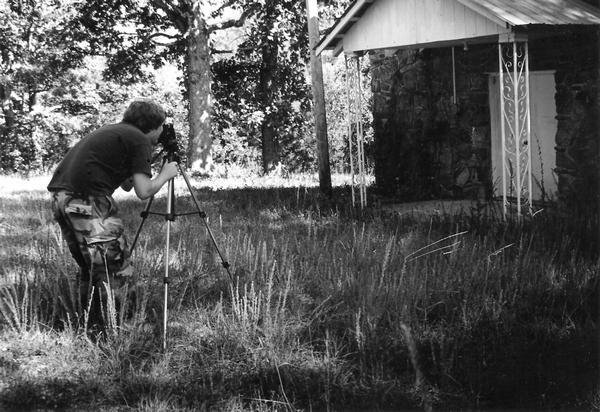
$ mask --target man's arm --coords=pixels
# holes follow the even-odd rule
[[[177,175],[178,171],[176,162],[170,162],[164,164],[159,175],[152,179],[143,173],[135,173],[133,176],[133,185],[136,194],[142,201],[152,196],[169,180]]]

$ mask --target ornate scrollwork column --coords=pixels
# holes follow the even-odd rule
[[[353,54],[345,55],[347,96],[348,136],[349,151],[352,181],[351,185],[352,189],[352,202],[354,206],[356,201],[355,186],[358,186],[359,192],[359,196],[361,208],[365,208],[367,199],[366,192],[366,171],[364,147],[364,133],[362,119],[362,102],[363,98],[361,73],[360,68],[361,63],[360,56]]]
[[[499,74],[501,119],[500,123],[502,144],[502,175],[503,211],[506,218],[513,203],[519,221],[525,211],[532,212],[531,141],[530,97],[529,82],[529,54],[527,38],[518,38],[513,35],[505,38],[501,38],[498,46],[499,58]]]

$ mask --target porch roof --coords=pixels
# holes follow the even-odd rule
[[[474,42],[497,40],[499,36],[511,34],[519,27],[533,25],[593,25],[600,24],[600,9],[590,5],[581,0],[354,0],[344,13],[327,32],[316,46],[316,51],[318,55],[324,50],[333,50],[336,55],[343,51],[349,53],[388,48],[437,46]]]

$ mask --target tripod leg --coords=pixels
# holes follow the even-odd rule
[[[174,179],[170,179],[168,183],[167,208],[165,217],[167,221],[164,260],[164,276],[163,281],[164,285],[163,296],[163,325],[162,348],[165,352],[167,348],[167,332],[168,310],[168,294],[169,272],[169,261],[170,239],[171,222],[175,219],[174,210]]]
[[[179,170],[184,179],[186,185],[199,214],[203,221],[212,242],[221,260],[221,264],[225,269],[229,277],[231,282],[233,283],[233,277],[229,270],[229,263],[225,260],[218,247],[216,241],[210,228],[206,220],[206,214],[201,210],[198,202],[195,196],[190,182],[188,177],[184,171],[178,163]]]
[[[139,225],[137,230],[133,241],[130,248],[130,254],[132,254],[137,242],[142,229],[144,223],[147,217],[154,198],[152,195],[148,201],[145,208],[141,213],[142,220]]]
[[[201,210],[198,202],[194,194],[191,184],[187,175],[180,165],[178,164],[179,169],[180,173],[183,177],[189,192],[196,207],[200,215],[205,215]]]

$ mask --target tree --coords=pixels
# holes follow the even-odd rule
[[[213,105],[211,93],[211,35],[219,31],[241,26],[249,15],[255,12],[260,6],[259,1],[240,11],[235,0],[177,0],[173,1],[159,0],[112,0],[108,3],[104,0],[91,0],[83,5],[86,11],[80,22],[88,31],[88,38],[96,52],[107,55],[109,67],[108,75],[126,82],[132,82],[141,79],[143,65],[149,63],[158,68],[166,61],[176,62],[184,75],[183,91],[189,106],[189,137],[187,149],[187,163],[192,169],[201,171],[210,168],[211,120]]]
[[[32,159],[49,167],[72,141],[104,118],[102,104],[121,108],[125,101],[147,88],[130,87],[148,81],[153,73],[147,67],[159,67],[171,61],[179,67],[185,82],[181,84],[187,105],[191,139],[188,148],[189,159],[209,164],[210,128],[218,132],[219,147],[218,156],[225,155],[234,162],[245,163],[260,159],[265,171],[282,162],[292,170],[307,169],[314,161],[314,142],[307,130],[311,127],[310,92],[306,79],[307,42],[303,2],[264,0],[207,0],[203,1],[119,0],[104,1],[56,0],[12,0],[0,4],[0,98],[2,102],[0,125],[3,166],[10,168],[35,166]],[[106,80],[94,78],[96,90],[109,90],[94,103],[88,98],[97,94],[78,90],[89,86],[87,76],[77,72],[85,57],[96,54],[107,58]],[[211,67],[216,76],[216,102],[211,97]],[[210,122],[214,103],[219,114],[216,122]],[[124,84],[120,87],[105,82],[112,79]],[[85,62],[102,68],[97,59]],[[180,121],[181,129],[187,130],[188,123]]]
[[[226,121],[218,120],[216,126],[222,143],[222,130],[238,130],[231,137],[245,138],[249,147],[260,147],[262,154],[262,168],[266,172],[284,160],[293,168],[300,165],[304,167],[314,158],[314,142],[308,141],[309,137],[298,138],[306,132],[307,121],[311,121],[309,92],[306,79],[306,62],[308,58],[306,20],[303,2],[287,0],[180,0],[168,2],[164,0],[111,0],[108,5],[102,0],[91,0],[85,4],[85,12],[81,20],[83,26],[88,29],[92,49],[109,57],[109,75],[130,83],[141,78],[141,68],[145,62],[158,67],[166,61],[176,62],[184,75],[184,94],[188,102],[190,134],[188,146],[188,164],[197,170],[206,170],[212,161],[210,157],[212,118],[215,103],[212,96],[213,90],[225,104],[217,103],[219,113],[231,112]],[[245,38],[234,53],[230,50],[214,50],[215,34],[227,29],[244,26]],[[217,77],[217,87],[232,91],[229,96],[212,88],[211,65]],[[234,76],[226,78],[220,77],[219,70]],[[247,124],[241,124],[242,119],[248,120]]]
[[[249,147],[258,147],[262,155],[260,161],[262,170],[265,174],[281,164],[285,164],[288,169],[307,169],[314,162],[315,148],[308,130],[312,119],[310,111],[311,101],[306,75],[308,55],[308,43],[304,3],[290,0],[264,0],[262,6],[245,25],[246,39],[239,46],[236,54],[220,61],[213,67],[215,75],[215,95],[220,115],[218,126],[221,131],[235,129],[238,136],[246,140]]]
[[[77,2],[73,0],[64,0],[60,3],[52,0],[11,0],[0,3],[0,100],[3,122],[0,126],[0,169],[12,171],[35,167],[36,147],[40,144],[34,140],[37,126],[35,120],[38,113],[40,95],[49,91],[61,84],[69,70],[79,65],[87,52],[87,45],[78,41],[79,30],[75,22],[78,16]]]
[[[259,17],[260,23],[254,27],[261,37],[260,52],[260,66],[258,78],[257,99],[259,104],[264,110],[264,114],[261,125],[262,145],[262,160],[263,172],[268,172],[280,163],[280,152],[279,143],[276,138],[276,111],[274,105],[276,93],[276,79],[279,55],[279,43],[280,33],[275,29],[277,22],[277,3],[273,0],[266,0],[263,15]]]

